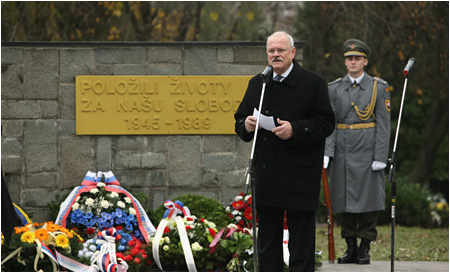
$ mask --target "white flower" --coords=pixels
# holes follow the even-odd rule
[[[249,198],[251,198],[251,195],[247,195],[246,197],[245,195],[245,201],[248,201]]]
[[[94,188],[90,190],[90,193],[95,194],[99,192],[100,191],[96,188]]]
[[[111,192],[109,196],[112,198],[118,198],[119,196],[120,195],[116,192]]]
[[[216,225],[212,222],[208,222],[208,224],[209,228],[213,228],[212,229],[216,228]]]
[[[74,210],[77,210],[79,207],[79,203],[75,202],[72,206],[73,211]]]
[[[85,202],[86,205],[89,206],[93,206],[94,204],[94,199],[90,198],[88,198]]]
[[[225,210],[227,211],[225,212],[230,212],[231,211],[231,207],[229,206],[227,206]]]
[[[78,202],[80,200],[80,196],[78,196],[75,201]]]
[[[132,203],[131,198],[127,197],[124,198],[124,199],[126,203],[130,203],[128,204]]]
[[[125,206],[126,206],[124,202],[120,201],[118,201],[117,206],[121,208],[125,208]]]
[[[236,218],[235,216],[235,220],[239,222],[242,218],[241,216],[237,216]]]
[[[129,211],[130,214],[132,215],[136,215],[136,210],[134,208],[130,208]]]
[[[85,249],[84,247],[82,251],[85,253],[89,252],[89,249],[85,247]]]
[[[96,245],[90,245],[89,248],[90,251],[95,252],[97,249]]]
[[[93,254],[93,252],[89,252],[87,253],[86,253],[85,257],[88,258],[90,258]]]
[[[110,204],[108,201],[104,200],[102,200],[100,205],[104,208],[106,209],[109,208]]]
[[[243,197],[239,195],[235,197],[235,201],[238,201],[243,199]]]
[[[78,257],[81,258],[85,255],[84,254],[83,250],[79,250],[78,253]]]
[[[237,215],[240,215],[240,212],[237,210],[235,210],[230,213],[235,216]]]
[[[191,247],[193,251],[200,251],[204,248],[197,242],[196,242],[192,244]]]
[[[169,250],[169,246],[167,245],[166,244],[163,248],[164,251],[168,251]]]
[[[100,183],[97,183],[97,187],[105,187],[106,185],[106,184],[102,182],[98,182]]]
[[[165,243],[168,244],[170,243],[170,238],[166,236],[164,239]]]
[[[238,229],[237,225],[233,224],[230,224],[226,227],[229,229]]]

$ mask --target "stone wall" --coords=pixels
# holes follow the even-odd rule
[[[109,43],[96,42],[76,43],[2,42],[1,56],[2,72],[1,76],[2,166],[11,198],[38,222],[50,220],[47,204],[56,199],[56,195],[64,196],[81,183],[87,171],[112,171],[124,187],[131,192],[145,192],[149,197],[144,207],[155,209],[165,201],[186,193],[193,193],[216,199],[220,202],[227,202],[244,190],[245,178],[244,172],[248,164],[252,143],[244,143],[235,135],[79,136],[75,135],[75,76],[80,75],[254,75],[262,71],[267,64],[264,42],[231,42],[213,43],[203,42],[173,43],[139,42]],[[302,61],[302,43],[298,42],[296,59]]]

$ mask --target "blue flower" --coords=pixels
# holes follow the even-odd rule
[[[86,218],[91,219],[93,216],[92,212],[87,212],[86,214]]]
[[[139,230],[137,228],[135,231],[135,237],[139,237],[141,234]]]
[[[127,216],[129,217],[127,217],[130,221],[134,220],[134,217],[131,213],[130,215]]]
[[[123,216],[122,211],[121,209],[117,208],[116,211],[116,216],[120,218]]]
[[[104,212],[102,212],[101,215],[102,219],[106,220],[107,218],[108,213]]]
[[[79,209],[75,210],[74,212],[77,217],[81,217],[82,215],[82,211]]]
[[[123,251],[127,248],[126,247],[122,245],[119,245],[118,247],[118,251],[122,252]]]
[[[131,224],[127,224],[125,228],[126,228],[127,231],[132,231],[133,230],[133,226]]]

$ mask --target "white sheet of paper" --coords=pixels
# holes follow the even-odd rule
[[[274,121],[273,116],[266,116],[262,114],[260,116],[260,126],[264,129],[269,130],[267,131],[272,131],[276,126]],[[253,116],[256,117],[258,116],[258,111],[255,107],[254,109]]]

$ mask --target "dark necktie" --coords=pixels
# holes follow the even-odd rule
[[[357,83],[358,84],[356,80],[353,82],[353,87],[356,87]]]
[[[275,76],[273,80],[277,82],[280,82],[282,80],[283,76],[279,75]]]

